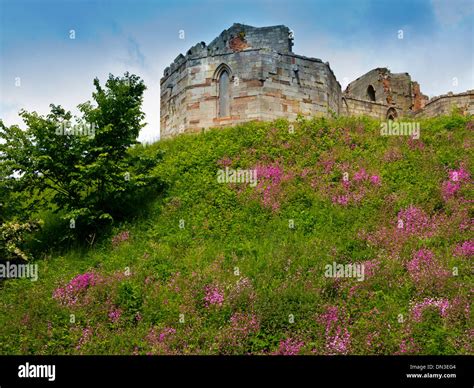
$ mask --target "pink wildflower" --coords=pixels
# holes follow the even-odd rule
[[[435,307],[439,309],[439,312],[442,317],[446,317],[450,304],[447,299],[425,298],[424,300],[418,303],[414,304],[411,310],[412,315],[415,322],[420,322],[422,318],[422,314],[425,309],[429,307]]]
[[[129,240],[130,235],[129,231],[124,231],[120,233],[112,238],[112,245],[115,247],[119,245],[121,243]]]
[[[466,241],[457,245],[454,250],[454,256],[470,258],[470,257],[474,256],[474,240],[470,240]]]
[[[303,346],[304,346],[304,342],[298,341],[294,339],[289,338],[281,342],[280,340],[280,342],[278,351],[274,354],[281,355],[297,355],[300,351]]]
[[[96,284],[98,280],[98,276],[90,272],[78,275],[74,278],[64,287],[60,287],[55,290],[53,294],[53,298],[59,300],[61,304],[69,305],[73,305],[77,303],[78,297],[82,294],[90,287]]]
[[[357,172],[356,172],[354,176],[354,180],[357,182],[362,181],[368,179],[369,176],[368,175],[364,168],[362,168]]]
[[[372,175],[370,178],[371,183],[377,186],[380,186],[381,184],[381,180],[379,176],[377,175]]]
[[[110,320],[112,323],[116,323],[120,318],[122,314],[122,310],[118,308],[114,308],[109,312],[108,316]]]
[[[208,308],[212,305],[222,306],[222,305],[224,301],[224,297],[223,292],[221,292],[217,286],[206,286],[205,289],[205,295],[204,299],[206,307]]]

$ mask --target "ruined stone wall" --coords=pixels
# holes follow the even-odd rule
[[[374,102],[353,98],[354,97],[343,96],[341,106],[341,115],[350,116],[357,116],[364,115],[378,119],[385,120],[387,117],[387,113],[389,109],[393,109],[387,104],[380,103]]]
[[[397,106],[403,112],[407,112],[412,110],[413,104],[412,93],[413,95],[411,76],[407,73],[402,73],[394,74],[389,72],[384,75],[384,83],[386,87],[385,91],[386,95],[386,99],[387,103]]]
[[[235,53],[223,54],[195,59],[191,60],[189,64],[189,74],[187,96],[187,120],[186,131],[198,131],[204,128],[215,127],[241,123],[245,121],[261,119],[261,105],[259,97],[263,83],[262,78],[262,60],[258,50],[248,50]],[[218,117],[218,80],[215,76],[217,69],[224,65],[230,72],[229,92],[230,96],[230,115],[225,117]]]
[[[161,138],[167,137],[173,134],[184,131],[187,122],[186,117],[187,110],[186,101],[186,94],[188,82],[188,72],[186,59],[180,54],[175,60],[171,66],[165,69],[165,76],[161,79],[160,92],[160,132]]]
[[[161,104],[160,121],[162,139],[178,133],[200,131],[205,128],[232,125],[251,120],[270,120],[281,117],[295,119],[298,114],[309,115],[327,115],[331,111],[339,114],[341,98],[341,88],[328,64],[318,59],[295,55],[291,51],[292,41],[287,27],[282,26],[259,28],[234,24],[231,28],[225,31],[208,46],[203,43],[197,44],[188,51],[185,56],[180,55],[169,68],[165,69],[161,84]],[[229,92],[230,98],[230,115],[225,117],[219,117],[219,72],[224,67],[230,76]]]
[[[384,104],[388,104],[395,107],[401,112],[407,113],[412,110],[414,103],[414,94],[418,92],[419,104],[421,105],[422,94],[419,89],[419,84],[413,85],[409,73],[392,73],[386,68],[378,68],[370,71],[349,84],[345,91],[345,95],[361,100],[371,101],[367,91],[370,84],[375,92],[375,102]]]
[[[264,27],[259,28],[241,24],[235,23],[228,29],[223,32],[208,45],[208,55],[226,54],[247,49],[267,49],[276,51],[282,53],[290,53],[293,44],[289,28],[282,25],[278,26]]]
[[[341,88],[329,66],[318,59],[305,57],[292,54],[262,53],[263,75],[264,82],[260,97],[261,105],[261,120],[270,120],[280,117],[285,117],[291,120],[296,118],[299,113],[305,116],[314,115],[327,115],[331,110],[339,114],[340,104]]]
[[[469,90],[463,93],[457,94],[448,94],[432,98],[425,106],[423,109],[416,113],[416,117],[432,117],[440,115],[450,114],[452,110],[455,106],[461,109],[463,114],[467,114],[474,115],[474,90]]]
[[[358,78],[354,81],[349,84],[346,89],[344,94],[350,97],[355,98],[359,100],[363,100],[370,101],[367,91],[369,85],[373,86],[375,93],[375,102],[382,103],[387,103],[383,83],[381,79],[381,72],[385,69],[377,69],[372,70]]]
[[[413,112],[417,112],[425,107],[429,100],[428,96],[422,94],[420,89],[420,85],[416,81],[412,81],[412,86],[413,106],[412,108]]]

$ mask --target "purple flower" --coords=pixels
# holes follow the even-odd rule
[[[69,305],[73,305],[77,303],[78,297],[84,293],[87,289],[94,285],[99,281],[99,277],[93,273],[90,272],[78,275],[74,278],[64,287],[60,287],[56,289],[53,293],[53,298],[59,300],[61,304]]]
[[[335,204],[338,204],[344,206],[348,205],[349,200],[349,196],[347,195],[338,195],[340,196],[335,196],[332,198],[332,202]]]
[[[415,322],[420,322],[422,318],[422,314],[425,309],[429,307],[434,307],[438,308],[439,312],[442,317],[446,317],[448,310],[450,306],[449,300],[445,299],[429,298],[425,298],[424,300],[413,305],[411,310],[412,316]]]
[[[399,211],[398,216],[399,224],[401,227],[397,228],[404,231],[408,234],[416,234],[428,230],[433,226],[431,222],[429,217],[420,209],[411,205],[407,208]]]
[[[87,327],[83,329],[81,337],[79,340],[78,344],[76,347],[77,350],[80,350],[82,346],[88,342],[92,335],[92,329],[89,327]]]
[[[289,338],[285,340],[280,342],[278,351],[273,354],[280,355],[297,355],[300,351],[303,346],[304,346],[304,342],[295,340],[296,339],[294,339]]]
[[[406,264],[407,269],[412,280],[416,282],[420,286],[426,285],[426,284],[449,276],[449,272],[446,270],[435,260],[433,252],[427,249],[421,249],[415,253],[411,261]],[[439,282],[435,284],[439,286]]]
[[[112,323],[116,323],[120,318],[122,314],[122,310],[118,308],[114,308],[109,312],[108,316],[110,320]]]
[[[130,235],[129,231],[124,231],[120,233],[112,238],[112,245],[115,247],[119,245],[121,243],[129,240],[130,236]]]
[[[371,183],[377,186],[380,186],[381,182],[381,180],[379,176],[377,175],[372,175],[370,178]]]
[[[364,168],[362,168],[357,172],[356,172],[354,176],[354,180],[358,182],[364,180],[368,179],[369,176]]]
[[[205,287],[205,294],[204,299],[206,307],[208,308],[212,305],[222,306],[222,305],[224,301],[224,295],[222,291],[216,286],[209,286],[209,285]]]
[[[454,256],[470,258],[470,257],[474,256],[474,240],[470,240],[466,241],[457,245],[454,250]]]
[[[348,353],[351,341],[351,336],[346,327],[343,327],[345,320],[337,306],[329,306],[326,310],[319,318],[319,322],[325,326],[326,348],[329,354],[346,354]]]
[[[444,183],[443,181],[441,192],[442,190],[442,196],[444,200],[447,200],[454,196],[459,190],[461,186],[460,182],[445,181]]]
[[[467,171],[462,167],[461,166],[459,170],[449,170],[448,175],[449,173],[449,179],[453,182],[466,181],[470,179],[470,175],[468,171]]]

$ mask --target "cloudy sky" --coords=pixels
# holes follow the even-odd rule
[[[294,31],[295,41],[293,49],[295,53],[328,61],[342,86],[373,68],[386,66],[393,72],[409,72],[414,80],[420,82],[423,92],[431,97],[451,91],[460,92],[474,88],[474,1],[470,0],[252,0],[225,1],[211,0],[61,0],[0,0],[0,117],[7,125],[22,124],[17,112],[21,109],[46,114],[50,103],[59,104],[76,114],[78,104],[90,99],[93,88],[92,80],[97,77],[104,82],[109,73],[119,75],[129,71],[140,76],[148,87],[143,101],[147,124],[140,136],[141,140],[152,141],[159,138],[159,82],[164,70],[179,53],[184,53],[197,42],[209,42],[235,22],[257,26],[286,25]],[[180,30],[184,30],[184,39],[180,39]]]

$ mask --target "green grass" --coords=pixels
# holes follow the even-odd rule
[[[460,190],[450,199],[443,198],[441,189],[450,169],[472,168],[472,120],[454,115],[421,121],[421,140],[410,141],[407,137],[381,137],[379,122],[368,118],[349,118],[297,120],[293,135],[284,119],[269,123],[252,123],[195,134],[186,134],[132,151],[161,159],[154,171],[167,185],[166,191],[147,208],[146,215],[114,228],[115,234],[128,230],[131,238],[113,247],[110,236],[102,236],[93,247],[51,252],[33,261],[39,266],[39,281],[24,279],[4,281],[0,286],[0,354],[269,354],[274,352],[308,354],[473,354],[469,289],[473,289],[469,258],[454,255],[455,246],[470,239],[469,230],[459,226],[471,221],[472,182],[463,180]],[[280,182],[274,182],[265,198],[261,188],[242,184],[220,184],[215,177],[226,159],[232,169],[251,169],[257,166],[277,166],[282,173]],[[458,274],[418,282],[409,275],[406,264],[421,247],[433,252],[437,266],[451,273],[456,266]],[[421,232],[398,238],[396,229],[398,213],[412,204],[425,212],[434,228],[429,236]],[[83,291],[75,305],[67,306],[53,298],[53,292],[86,271],[95,273],[103,280]],[[370,260],[380,262],[372,275],[360,282],[352,278],[325,278],[324,265],[333,263],[360,263]],[[412,306],[426,298],[447,299],[450,307],[443,317],[436,307],[427,308],[419,322],[412,317]],[[352,184],[348,205],[335,204],[335,197],[347,194],[341,182],[346,171]],[[223,296],[222,304],[206,305],[206,288],[215,286]],[[361,169],[382,179],[379,187],[368,180],[357,183],[354,176]],[[43,215],[59,240],[61,233],[58,225],[48,214]],[[329,323],[325,315],[331,308],[338,309],[337,321]],[[121,317],[114,323],[109,314],[119,309]],[[368,240],[363,234],[373,236],[379,233],[382,238]],[[295,350],[284,344],[295,342]],[[45,240],[53,238],[42,231]]]

